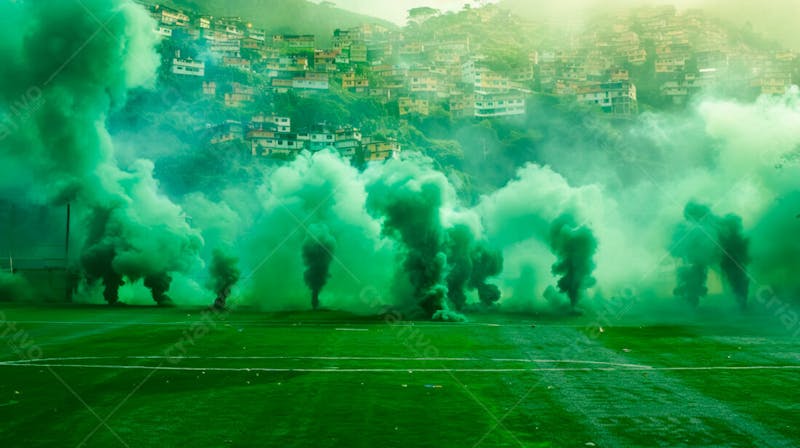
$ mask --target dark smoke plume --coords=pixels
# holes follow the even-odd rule
[[[215,249],[213,253],[210,269],[211,276],[209,280],[209,285],[216,295],[214,307],[218,309],[224,309],[227,304],[227,298],[230,296],[231,290],[238,281],[241,275],[238,266],[238,258],[226,255],[222,250]]]
[[[400,161],[394,169],[399,169],[397,175],[391,175],[371,187],[369,191],[368,207],[375,213],[384,217],[383,233],[402,243],[405,250],[403,268],[408,277],[413,288],[413,296],[416,302],[428,316],[434,316],[437,312],[446,308],[447,287],[444,276],[447,263],[445,240],[445,236],[440,217],[440,210],[443,203],[445,180],[438,174],[432,175],[427,172],[420,172],[420,167]]]
[[[172,299],[166,295],[172,281],[172,277],[166,272],[162,272],[149,275],[144,278],[144,285],[151,290],[152,297],[157,304],[161,306],[168,306],[173,304]]]
[[[689,201],[684,210],[685,222],[679,226],[675,234],[672,250],[672,255],[681,260],[684,264],[678,268],[677,275],[678,284],[674,292],[676,296],[683,298],[696,307],[700,300],[708,294],[707,282],[708,272],[711,267],[718,265],[723,276],[740,306],[745,308],[749,291],[749,277],[747,271],[749,260],[749,241],[743,234],[741,218],[735,215],[729,215],[723,218],[715,215],[708,206]]]
[[[592,274],[596,266],[593,258],[597,249],[597,242],[590,228],[582,225],[578,226],[573,216],[568,214],[563,214],[553,222],[550,231],[550,247],[559,260],[552,266],[552,274],[560,276],[557,285],[559,290],[567,295],[572,306],[575,307],[580,299],[582,291],[595,285],[596,281]]]
[[[708,270],[718,257],[718,248],[713,238],[713,217],[709,208],[701,204],[691,202],[686,205],[684,212],[685,222],[679,226],[673,238],[672,255],[681,260],[683,264],[677,271],[677,285],[674,291],[675,296],[682,298],[692,305],[697,306],[702,298],[708,294],[707,282]]]
[[[456,310],[463,310],[467,300],[465,288],[472,275],[473,268],[471,256],[471,247],[473,240],[472,231],[467,225],[458,225],[448,230],[447,258],[450,270],[447,276],[448,298]]]
[[[719,241],[722,252],[720,267],[724,277],[742,308],[746,308],[749,292],[750,280],[747,270],[747,266],[750,262],[749,251],[749,240],[743,234],[743,228],[741,218],[735,215],[729,215],[718,220],[717,228]]]
[[[474,247],[471,254],[472,260],[472,271],[469,283],[469,288],[477,290],[480,300],[483,305],[489,306],[498,302],[501,297],[500,289],[495,285],[486,283],[488,278],[499,275],[503,269],[503,257],[501,251],[491,248],[483,242],[478,242]]]
[[[701,263],[695,263],[679,267],[677,273],[677,285],[674,291],[675,295],[684,299],[693,306],[698,306],[701,298],[705,297],[708,293],[707,283],[708,271],[708,265]]]
[[[319,309],[319,296],[321,291],[330,277],[330,266],[333,258],[336,242],[325,225],[316,225],[310,227],[308,236],[302,248],[302,256],[306,269],[304,273],[304,279],[312,294],[312,309]]]
[[[486,279],[501,274],[503,263],[502,252],[492,249],[484,242],[476,240],[473,231],[466,225],[457,225],[447,231],[447,260],[450,270],[447,276],[448,298],[457,311],[463,309],[466,303],[466,290],[472,291],[477,290],[480,301],[483,305],[489,306],[499,301],[501,296],[499,288],[495,285],[487,284]]]
[[[103,293],[104,300],[111,305],[119,304],[119,288],[124,285],[123,275],[115,271],[112,263],[116,255],[116,244],[113,240],[116,236],[107,228],[110,217],[111,210],[104,208],[97,208],[92,210],[91,217],[87,220],[88,236],[85,249],[80,260],[86,279],[89,283],[102,282],[104,288]]]

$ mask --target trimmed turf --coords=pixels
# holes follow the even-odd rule
[[[800,387],[800,361],[794,339],[740,326],[609,326],[601,333],[585,318],[539,323],[534,329],[526,318],[474,318],[471,324],[389,323],[379,318],[360,318],[336,312],[267,314],[240,312],[212,316],[199,310],[131,308],[67,307],[51,308],[5,306],[1,357],[0,374],[0,446],[199,446],[436,447],[601,446],[783,446],[800,445],[798,391]],[[674,370],[687,367],[798,366],[779,370]],[[25,353],[40,353],[42,359],[27,360]],[[21,333],[12,339],[11,321]]]

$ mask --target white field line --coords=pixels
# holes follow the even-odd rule
[[[605,367],[523,368],[455,368],[451,369],[443,368],[406,369],[390,368],[268,368],[252,367],[248,368],[156,366],[115,365],[59,364],[39,364],[8,363],[0,365],[0,367],[24,367],[31,368],[36,367],[135,370],[190,371],[255,372],[297,372],[320,373],[460,373],[527,373],[552,371],[567,372],[592,372],[596,371],[609,372],[664,371],[711,371],[768,370],[800,370],[800,366],[729,366],[629,368]]]
[[[300,360],[323,361],[420,361],[443,362],[481,362],[504,363],[583,364],[625,368],[652,369],[648,365],[617,363],[586,360],[568,360],[513,358],[486,358],[420,357],[413,358],[405,357],[371,357],[339,356],[213,356],[209,357],[193,356],[114,356],[86,357],[67,357],[28,359],[0,362],[0,366],[29,364],[34,365],[45,365],[40,363],[59,361],[113,360],[139,359],[158,360]]]
[[[361,323],[349,321],[305,322],[281,321],[231,321],[219,320],[220,324],[255,326],[298,327],[336,327],[362,325],[366,326],[385,325],[386,321],[378,320]],[[161,326],[182,326],[198,322],[204,322],[203,318],[196,320],[173,321],[157,322],[131,321],[50,321],[36,320],[14,321],[18,324],[45,325],[111,325],[118,326],[122,325]],[[418,326],[428,328],[480,327],[495,328],[530,327],[534,322],[518,324],[474,323],[434,323],[422,321],[418,322],[393,322],[391,326],[402,327],[409,327]],[[549,328],[587,328],[587,325],[552,325],[537,323],[536,327]]]
[[[676,366],[656,367],[645,365],[583,360],[528,359],[520,358],[502,359],[424,357],[416,358],[394,357],[348,357],[314,356],[305,357],[291,356],[228,356],[206,357],[129,356],[125,357],[105,356],[107,357],[71,357],[49,358],[0,362],[0,367],[62,367],[85,368],[126,369],[148,369],[190,371],[255,371],[278,372],[485,372],[489,373],[497,372],[576,371],[735,371],[760,370],[800,370],[800,365],[707,366]],[[228,367],[195,367],[130,365],[108,364],[82,364],[64,363],[62,361],[133,360],[136,359],[161,360],[299,360],[326,361],[417,361],[462,362],[522,363],[535,364],[584,364],[592,367],[545,367],[523,368],[343,368],[338,367],[310,368]]]

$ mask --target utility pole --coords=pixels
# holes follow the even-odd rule
[[[70,238],[71,214],[71,205],[69,202],[66,206],[66,221],[65,244],[65,257],[64,261],[65,265],[65,270],[69,268],[69,260]]]
[[[71,214],[71,204],[67,202],[66,209],[65,250],[64,269],[64,274],[66,281],[66,289],[65,294],[67,302],[72,302],[73,291],[76,285],[74,284],[75,280],[70,269],[70,261],[69,259],[70,255],[69,251],[70,247]]]
[[[16,232],[15,219],[16,221],[16,204],[11,203],[11,207],[9,221],[9,238],[8,242],[9,252],[9,265],[11,274],[15,273],[13,264],[14,256],[14,235]]]

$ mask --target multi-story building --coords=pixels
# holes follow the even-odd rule
[[[472,58],[462,66],[462,82],[471,85],[476,91],[489,92],[500,92],[509,90],[513,87],[511,82],[508,78],[493,71],[488,67],[485,58]]]
[[[418,58],[423,56],[425,51],[425,44],[420,41],[409,41],[400,43],[399,47],[397,51],[398,55],[402,58]]]
[[[349,91],[356,93],[361,93],[366,92],[370,85],[369,81],[366,75],[359,75],[352,71],[351,72],[343,73],[342,76],[342,88]]]
[[[287,79],[301,76],[309,70],[308,59],[305,57],[293,56],[295,57],[281,57],[268,59],[266,65],[266,75],[271,78],[280,78]]]
[[[181,11],[160,5],[155,5],[154,7],[158,14],[161,24],[181,27],[185,27],[189,25],[190,21],[190,17]]]
[[[230,93],[225,93],[224,100],[225,106],[231,108],[241,108],[244,104],[253,102],[254,96],[254,88],[251,86],[238,83],[232,83]]]
[[[287,54],[298,54],[313,53],[315,49],[315,35],[296,35],[287,34],[283,35],[273,35],[273,44],[278,44]]]
[[[475,104],[474,97],[473,95],[464,93],[459,93],[455,94],[451,94],[448,103],[448,109],[452,119],[459,119],[467,117],[473,117]]]
[[[292,89],[315,91],[329,90],[329,77],[327,73],[306,72],[303,76],[294,78],[292,80]]]
[[[607,82],[588,85],[581,88],[576,96],[577,101],[580,103],[597,106],[605,112],[620,115],[632,115],[638,113],[637,93],[635,85],[628,81],[617,81],[615,82]]]
[[[233,58],[237,58],[241,57],[241,39],[208,39],[209,44],[209,50],[211,54],[220,59],[226,57]]]
[[[243,127],[240,121],[232,120],[226,120],[226,121],[217,125],[211,125],[207,126],[207,131],[211,134],[210,143],[213,144],[218,144],[231,142],[241,140],[243,136]]]
[[[400,97],[398,100],[398,107],[399,115],[402,116],[413,115],[428,116],[430,108],[428,99],[423,99],[407,97]]]
[[[308,150],[312,152],[318,152],[330,148],[335,148],[335,134],[322,127],[313,131],[308,134]]]
[[[222,61],[222,66],[227,67],[231,67],[238,68],[245,71],[251,71],[251,62],[249,59],[238,57],[224,57]]]
[[[173,29],[169,27],[162,25],[158,25],[154,30],[156,34],[165,38],[171,38],[173,35]]]
[[[388,138],[383,138],[367,137],[363,139],[362,151],[365,162],[378,162],[399,157],[401,150],[401,146],[397,140]]]
[[[359,38],[358,32],[354,30],[348,30],[336,29],[333,34],[332,45],[334,50],[339,50],[341,51],[349,48],[351,44],[355,39]]]
[[[524,115],[526,112],[526,95],[520,91],[494,92],[484,92],[476,91],[474,98],[474,116],[480,118],[492,118]]]
[[[677,55],[658,57],[655,62],[655,70],[656,74],[673,74],[685,71],[688,55]]]
[[[274,131],[280,133],[291,133],[291,119],[287,117],[272,115],[257,115],[252,117],[249,125],[250,129],[259,130],[265,130]]]
[[[349,126],[338,129],[334,133],[334,138],[335,142],[334,145],[338,152],[344,157],[349,157],[351,158],[356,156],[361,147],[362,135],[359,129]]]
[[[328,51],[324,50],[316,50],[314,56],[314,69],[319,72],[333,72],[337,71],[336,58],[340,54],[340,50],[332,50]]]
[[[413,94],[421,95],[419,94],[436,95],[442,86],[440,82],[441,76],[429,69],[413,69],[408,72],[407,77],[407,90]]]
[[[250,27],[247,30],[247,37],[262,43],[266,42],[266,32],[261,29],[257,29]]]
[[[172,62],[172,73],[178,75],[201,77],[205,77],[205,62],[201,61],[195,61],[190,58],[183,59],[181,58],[174,58]]]
[[[203,95],[210,96],[212,97],[216,96],[217,88],[217,83],[213,81],[204,81],[202,87]]]
[[[283,158],[291,158],[300,152],[305,148],[305,140],[301,139],[299,135],[295,133],[283,133],[268,131],[256,130],[248,131],[247,138],[251,145],[251,152],[253,156],[259,156]]]
[[[362,41],[356,41],[350,44],[349,51],[349,58],[350,62],[355,64],[360,63],[366,63],[368,60],[368,48],[366,43]]]

